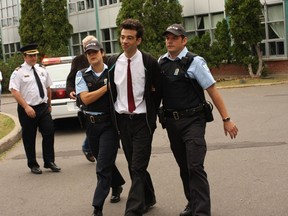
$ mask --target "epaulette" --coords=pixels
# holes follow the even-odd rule
[[[39,66],[45,69],[47,68],[43,65],[41,64],[40,64],[39,65]]]
[[[17,71],[23,66],[21,65],[19,66],[15,69]]]

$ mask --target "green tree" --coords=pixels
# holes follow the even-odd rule
[[[219,61],[219,63],[228,62],[226,63],[231,63],[232,58],[231,51],[231,37],[229,27],[226,19],[221,20],[223,21],[217,23],[215,31],[215,40],[212,45],[212,47],[215,51],[215,54],[217,54],[217,61]]]
[[[182,7],[178,0],[132,0],[134,1],[126,0],[122,0],[122,6],[118,14],[116,22],[118,27],[122,21],[128,18],[138,19],[144,26],[145,30],[144,36],[141,45],[141,49],[150,53],[154,56],[157,57],[165,52],[165,47],[163,33],[168,26],[174,23],[182,23],[183,20],[182,15]]]
[[[44,55],[55,56],[59,56],[68,55],[69,39],[71,36],[73,29],[72,25],[69,22],[67,16],[67,10],[66,8],[67,4],[67,0],[21,0],[21,16],[19,30],[19,34],[23,45],[36,42],[39,46],[40,56]]]
[[[263,64],[262,53],[260,49],[260,42],[261,42],[264,29],[261,25],[260,17],[262,16],[262,6],[260,0],[227,0],[225,6],[226,13],[229,17],[230,30],[233,40],[233,54],[237,62],[238,62],[247,66],[249,73],[251,77],[260,77],[264,68]]]
[[[43,23],[43,17],[42,0],[22,0],[21,3],[21,17],[19,27],[19,34],[21,39],[21,43],[24,45],[37,42],[40,46],[42,45]]]
[[[212,46],[211,45],[211,38],[209,32],[206,32],[205,34],[200,37],[201,36],[196,36],[189,40],[187,44],[188,51],[189,50],[190,50],[194,53],[202,57],[206,60],[209,67],[215,67],[219,65],[222,61],[222,57],[221,54],[222,50],[219,49],[219,47],[214,45],[214,42]]]
[[[43,5],[44,11],[43,34],[43,39],[44,43],[43,48],[46,55],[53,56],[63,56],[68,54],[69,48],[69,39],[73,31],[73,27],[69,22],[67,16],[67,0],[45,0]]]

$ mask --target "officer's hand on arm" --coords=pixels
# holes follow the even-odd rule
[[[71,91],[69,95],[70,99],[76,99],[76,95],[75,91]]]
[[[231,120],[228,114],[228,112],[224,103],[224,101],[221,95],[218,91],[214,83],[213,85],[206,89],[209,95],[220,114],[222,118],[223,122],[224,130],[225,135],[229,134],[231,139],[232,139],[236,138],[238,131],[238,129],[235,123],[232,121]]]

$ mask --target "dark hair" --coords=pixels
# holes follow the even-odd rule
[[[142,24],[137,20],[133,19],[127,19],[123,21],[120,26],[120,31],[122,31],[122,29],[136,30],[137,32],[136,37],[138,38],[142,38],[144,33],[144,28]]]

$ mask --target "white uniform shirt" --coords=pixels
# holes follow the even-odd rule
[[[130,65],[132,81],[133,94],[136,108],[133,112],[135,114],[146,113],[146,103],[143,97],[144,93],[145,83],[145,70],[141,52],[138,49],[135,54],[131,59]],[[128,58],[122,53],[117,60],[115,68],[114,77],[114,81],[116,85],[117,93],[117,98],[115,104],[115,111],[121,114],[125,113],[129,115],[128,107],[127,84],[127,76]]]
[[[34,67],[39,77],[43,87],[44,92],[44,96],[43,100],[40,96],[39,91],[37,84],[32,67],[32,66],[25,62],[21,65],[22,66],[15,69],[10,78],[9,87],[10,92],[12,89],[17,90],[21,94],[23,98],[27,103],[28,104],[32,106],[38,105],[42,103],[47,103],[48,98],[47,95],[47,89],[51,84],[52,86],[52,82],[49,75],[43,67],[39,66],[39,64],[35,64]]]

